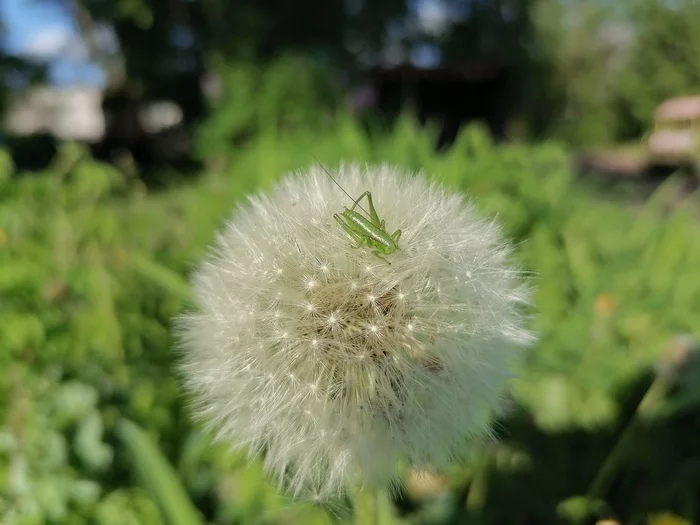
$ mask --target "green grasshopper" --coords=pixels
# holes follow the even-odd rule
[[[373,204],[371,192],[365,191],[360,197],[354,200],[351,208],[347,208],[340,214],[334,214],[333,217],[356,243],[352,248],[358,248],[365,246],[371,249],[374,255],[388,264],[392,264],[384,256],[390,255],[399,250],[398,242],[402,231],[398,229],[390,235],[385,228],[385,221],[380,219]],[[321,164],[323,169],[335,184],[351,199],[352,198]],[[359,203],[366,196],[369,207],[369,214]],[[368,218],[355,211],[357,206],[370,217]]]

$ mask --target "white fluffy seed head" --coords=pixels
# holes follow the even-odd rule
[[[182,317],[183,369],[199,415],[217,431],[217,437],[264,456],[265,466],[281,485],[295,493],[324,499],[358,483],[392,482],[399,462],[422,468],[441,468],[462,451],[466,440],[489,432],[488,415],[498,404],[515,367],[523,356],[522,348],[532,340],[519,309],[528,299],[521,273],[509,264],[510,251],[494,222],[481,219],[461,195],[449,193],[421,175],[405,174],[389,166],[342,165],[332,174],[350,195],[358,196],[368,189],[388,233],[400,228],[399,250],[380,260],[369,247],[354,248],[354,242],[333,217],[353,204],[320,167],[284,178],[269,194],[251,197],[219,234],[212,252],[193,277],[193,287],[200,310]]]

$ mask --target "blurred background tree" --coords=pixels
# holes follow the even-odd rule
[[[622,65],[617,86],[619,100],[620,134],[627,137],[638,135],[650,125],[654,108],[660,101],[672,96],[697,94],[700,89],[700,3],[693,0],[682,0],[671,2],[663,2],[655,0],[638,0],[630,14],[631,25],[635,28],[635,38],[631,43],[627,58]]]
[[[132,114],[142,100],[173,100],[181,109],[183,122],[189,127],[210,113],[212,92],[220,94],[222,83],[234,81],[229,70],[244,67],[264,68],[282,57],[303,56],[306,63],[346,93],[368,81],[368,71],[409,64],[426,71],[447,67],[454,71],[472,71],[465,83],[475,82],[473,71],[499,70],[508,87],[500,96],[508,118],[509,138],[540,138],[554,136],[572,145],[582,146],[638,137],[650,123],[652,109],[664,98],[697,90],[700,74],[699,4],[693,0],[622,0],[615,2],[571,0],[346,0],[342,2],[249,0],[233,3],[220,0],[35,0],[50,4],[72,15],[91,60],[106,73],[105,111]],[[341,90],[333,94],[337,103],[342,101]]]

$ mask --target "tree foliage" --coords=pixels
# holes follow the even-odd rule
[[[662,2],[655,0],[640,0],[631,14],[637,32],[620,76],[619,88],[620,104],[626,133],[631,135],[640,133],[651,124],[654,107],[667,97],[700,94],[700,3],[694,0],[680,0],[676,2]]]

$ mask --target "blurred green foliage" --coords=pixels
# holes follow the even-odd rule
[[[638,28],[627,59],[620,71],[618,92],[621,122],[627,129],[621,128],[619,133],[638,134],[652,123],[654,108],[665,98],[682,95],[697,95],[700,88],[700,34],[697,30],[700,19],[700,3],[693,0],[681,0],[672,4],[650,0],[641,0],[633,12],[632,23]]]
[[[267,131],[266,137],[274,140],[275,133],[293,133],[300,129],[318,129],[324,125],[332,123],[340,95],[339,87],[332,84],[327,70],[307,58],[297,55],[288,55],[275,60],[267,67],[245,63],[230,64],[224,61],[217,67],[222,77],[220,95],[211,103],[210,114],[199,126],[196,135],[196,154],[214,168],[220,169],[228,164],[231,158],[235,158],[237,151],[249,138],[261,136],[261,131]]]
[[[466,128],[450,150],[438,156],[433,150],[434,140],[408,117],[400,118],[392,132],[371,137],[351,117],[314,112],[319,99],[308,91],[314,76],[300,75],[287,85],[290,71],[281,66],[261,79],[255,71],[235,71],[221,106],[201,128],[201,152],[212,168],[187,183],[150,193],[140,181],[90,159],[80,147],[66,143],[46,171],[15,175],[8,154],[0,153],[0,516],[9,524],[170,524],[161,512],[163,484],[143,485],[137,467],[144,473],[168,472],[150,444],[155,442],[201,515],[191,518],[213,523],[323,523],[342,514],[342,503],[323,509],[286,499],[264,477],[259,463],[215,444],[191,421],[175,367],[172,318],[188,305],[186,278],[237,201],[252,190],[269,188],[284,172],[310,165],[314,156],[328,167],[345,160],[392,163],[427,172],[451,188],[468,193],[484,213],[497,215],[518,246],[518,260],[533,274],[534,302],[532,325],[541,338],[514,386],[512,406],[498,426],[499,440],[478,445],[443,478],[424,476],[419,488],[411,483],[393,505],[392,523],[549,523],[575,521],[594,515],[616,516],[640,524],[651,513],[672,512],[697,521],[700,516],[696,495],[700,487],[698,375],[674,382],[658,403],[666,413],[639,427],[603,495],[588,495],[588,488],[608,458],[676,334],[700,335],[700,252],[697,198],[689,197],[679,204],[679,186],[672,180],[644,202],[597,191],[574,179],[567,152],[555,143],[494,145],[479,127]],[[245,129],[246,140],[233,148],[227,138]]]

